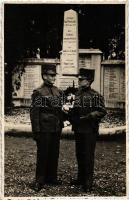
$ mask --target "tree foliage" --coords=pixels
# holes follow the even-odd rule
[[[71,8],[78,12],[79,32],[79,48],[88,48],[92,47],[101,49],[106,57],[104,58],[113,57],[109,54],[111,54],[115,51],[118,59],[124,58],[124,47],[125,29],[124,31],[125,23],[124,24],[125,19],[124,15],[125,9],[124,5],[91,5],[79,4],[75,5],[55,4],[29,5],[11,5],[7,4],[5,7],[5,62],[9,63],[13,63],[22,58],[27,57],[36,57],[40,52],[40,56],[43,57],[52,58],[59,57],[59,52],[62,48],[63,30],[63,21],[64,11]]]

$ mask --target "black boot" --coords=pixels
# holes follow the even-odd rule
[[[82,187],[84,192],[91,192],[92,191],[93,181],[91,180],[87,180],[83,185]]]
[[[62,181],[58,179],[48,179],[50,180],[46,180],[46,184],[51,185],[62,185]]]
[[[44,184],[43,184],[36,182],[34,183],[36,184],[34,184],[32,189],[37,192],[38,192],[42,189],[44,188]]]
[[[70,182],[71,185],[82,185],[83,182],[79,179],[72,179]]]

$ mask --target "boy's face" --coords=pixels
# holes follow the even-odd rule
[[[85,78],[79,78],[79,87],[83,87],[87,88],[90,87],[91,83],[91,82],[92,81]]]
[[[43,76],[44,82],[49,84],[52,85],[53,85],[56,79],[56,74],[44,74]]]

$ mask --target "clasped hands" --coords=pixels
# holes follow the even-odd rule
[[[73,107],[73,105],[69,103],[67,103],[62,106],[62,111],[67,114],[69,113],[69,112]]]

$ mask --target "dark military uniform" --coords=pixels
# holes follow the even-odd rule
[[[83,88],[79,89],[75,96],[75,100],[74,107],[70,114],[73,129],[75,134],[76,148],[76,154],[78,166],[78,182],[84,186],[86,188],[90,188],[92,185],[93,178],[94,162],[94,157],[96,141],[97,135],[98,135],[99,123],[101,119],[106,113],[105,107],[104,104],[104,100],[102,96],[97,92],[95,90],[91,89],[91,87],[87,88]]]
[[[32,104],[30,112],[30,117],[31,119],[33,136],[37,143],[37,157],[36,176],[36,180],[38,183],[43,184],[47,182],[52,182],[57,179],[57,171],[59,152],[60,138],[61,132],[63,125],[63,117],[61,107],[62,109],[62,94],[58,88],[54,86],[48,85],[43,84],[42,86],[33,92],[32,97]]]

